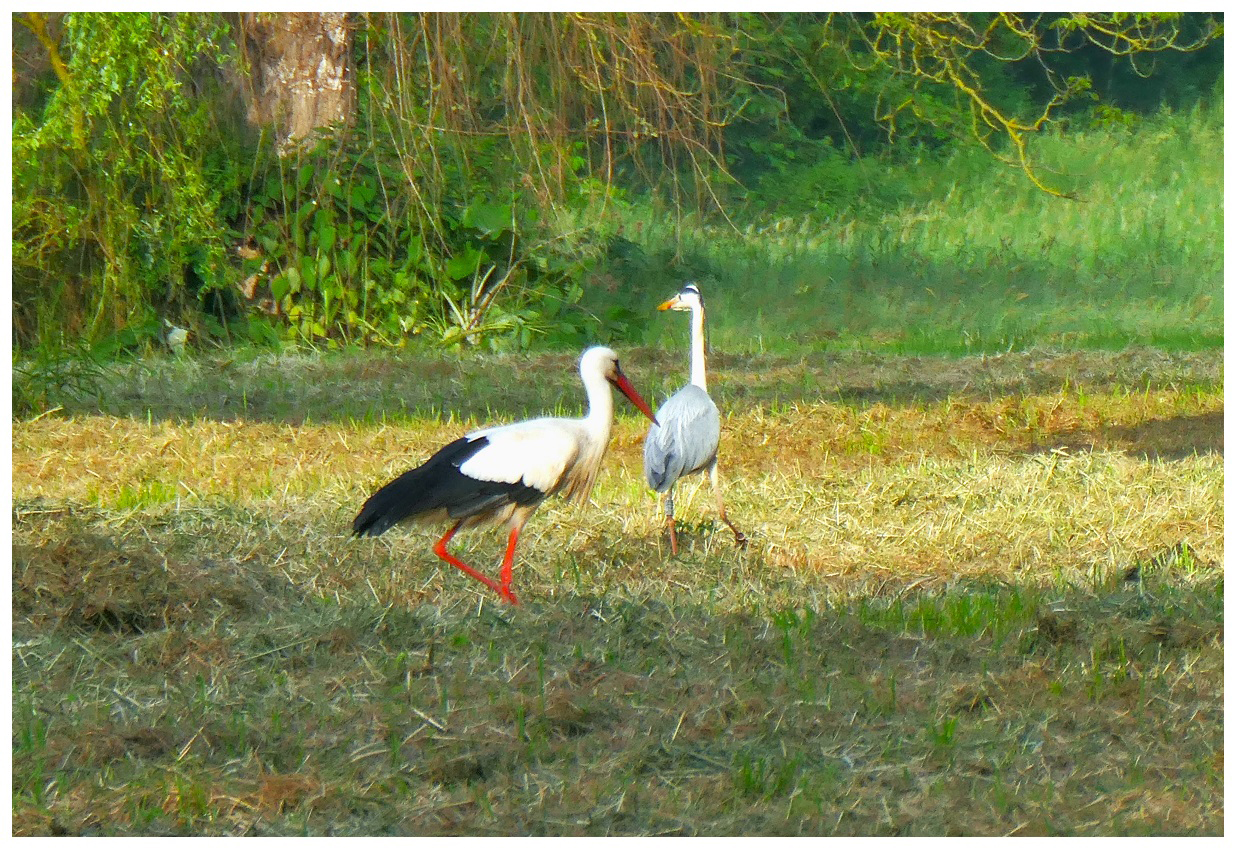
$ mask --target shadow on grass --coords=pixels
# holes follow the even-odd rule
[[[357,352],[316,355],[263,355],[247,361],[156,359],[115,364],[106,374],[97,397],[62,401],[64,413],[101,414],[139,419],[186,421],[202,419],[288,423],[378,422],[423,419],[479,423],[514,420],[542,415],[580,415],[586,402],[576,369],[578,353],[454,357],[410,352]],[[711,392],[724,411],[734,412],[800,403],[829,401],[851,406],[924,404],[948,399],[977,400],[1013,395],[1056,392],[1069,385],[1085,390],[1142,390],[1191,385],[1217,386],[1222,383],[1222,355],[1217,351],[1172,354],[1156,349],[1128,349],[1116,352],[1039,350],[982,357],[889,355],[855,351],[818,353],[799,356],[711,354],[709,361]],[[621,351],[622,367],[654,407],[688,380],[685,356],[638,347]],[[632,413],[621,403],[618,415]]]
[[[1192,455],[1213,454],[1224,455],[1224,415],[1222,411],[1189,416],[1182,416],[1150,421],[1133,426],[1117,428],[1114,433],[1116,437],[1128,444],[1126,451],[1136,456],[1162,460],[1178,460]]]
[[[1129,426],[1103,426],[1093,431],[1056,432],[1037,440],[1031,449],[1034,453],[1063,448],[1072,451],[1088,451],[1104,446],[1115,448],[1133,457],[1155,461],[1174,461],[1207,454],[1224,455],[1224,415],[1222,410],[1192,415],[1181,415],[1163,419],[1155,419]]]

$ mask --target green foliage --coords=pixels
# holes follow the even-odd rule
[[[588,259],[571,244],[547,234],[534,203],[515,192],[499,201],[476,190],[480,180],[455,182],[464,189],[441,198],[433,207],[419,203],[419,193],[410,189],[407,160],[382,134],[370,142],[354,134],[341,141],[327,137],[289,157],[263,156],[268,168],[256,177],[248,208],[259,256],[247,261],[242,274],[268,273],[273,301],[286,320],[288,338],[308,342],[403,344],[408,338],[426,334],[435,345],[455,346],[486,341],[491,347],[528,346],[535,335],[556,327],[557,303],[570,303],[581,294],[575,283]]]
[[[12,402],[14,416],[25,416],[44,412],[64,401],[96,395],[103,375],[103,370],[93,352],[81,346],[67,348],[40,348],[32,356],[20,358],[14,353],[12,372]]]
[[[198,296],[186,288],[186,276],[207,286],[219,285],[223,264],[223,233],[216,213],[222,181],[205,168],[208,149],[227,150],[213,130],[209,100],[189,93],[190,69],[198,61],[217,62],[225,35],[216,17],[186,14],[80,14],[65,15],[61,44],[48,43],[55,64],[64,50],[61,83],[40,111],[16,108],[13,121],[14,203],[14,324],[18,342],[53,344],[79,337],[94,341],[147,314],[151,306]],[[27,19],[42,25],[42,16],[32,13]]]
[[[879,14],[770,14],[738,15],[743,37],[736,61],[742,68],[733,98],[737,119],[725,128],[731,172],[772,211],[794,207],[787,194],[811,196],[821,209],[844,199],[833,211],[843,214],[859,180],[840,167],[819,168],[824,161],[845,163],[873,155],[900,159],[979,141],[1002,157],[1020,164],[1035,183],[1042,182],[1044,170],[1033,171],[1025,149],[1029,137],[1051,122],[1112,120],[1153,111],[1169,100],[1186,107],[1209,93],[1222,59],[1222,41],[1213,15],[1097,15],[883,13]]]
[[[1010,139],[1029,175],[1021,120],[1051,129],[1049,102],[1092,128],[1124,135],[1160,119],[1149,91],[1206,91],[1218,80],[1220,43],[1209,16],[867,15],[786,14],[368,15],[354,18],[356,116],[299,148],[277,151],[270,128],[252,128],[243,112],[250,72],[233,43],[236,20],[216,13],[16,15],[15,43],[29,56],[15,85],[13,236],[14,339],[22,349],[49,349],[81,340],[101,354],[151,346],[169,317],[205,342],[482,346],[506,349],[639,337],[645,318],[634,297],[690,277],[759,281],[792,276],[794,292],[829,291],[864,325],[928,316],[930,347],[943,344],[940,318],[950,323],[942,276],[995,296],[973,273],[1015,260],[998,291],[1048,305],[1061,290],[1030,291],[1028,254],[984,241],[961,244],[959,202],[992,179],[995,162],[961,154],[960,138]],[[1018,310],[979,310],[976,326],[950,331],[953,338],[1019,344],[1053,331],[1126,340],[1083,312],[1069,322],[1024,327]],[[790,224],[804,217],[806,230],[831,230],[849,255],[803,264],[804,250],[784,269],[754,268],[740,253],[784,250]],[[1096,239],[1098,254],[1080,255],[1060,289],[1080,292],[1079,267],[1122,269],[1134,239]],[[1144,218],[1142,235],[1181,258],[1186,244],[1164,226]],[[688,214],[714,206],[731,216],[729,229],[698,231]],[[947,31],[988,37],[936,53],[934,36]],[[1030,143],[1050,155],[1043,165],[1061,169],[1055,142],[1039,137]],[[917,211],[948,184],[942,208]],[[1138,34],[1131,51],[1105,39]],[[1038,206],[1017,187],[1011,195],[1028,208]],[[618,224],[646,221],[647,231],[621,230]],[[1148,163],[1133,161],[1131,174],[1150,175]],[[1056,233],[1057,246],[1081,242]]]
[[[864,55],[865,43],[856,36],[856,22],[848,16],[792,13],[741,14],[745,41],[739,57],[747,69],[735,96],[738,119],[726,128],[730,167],[736,178],[774,201],[780,192],[767,192],[763,183],[781,184],[790,169],[812,167],[825,157],[840,164],[894,149],[893,145],[941,145],[952,138],[949,128],[960,119],[960,106],[937,92],[918,91],[907,79]],[[884,121],[875,120],[886,103],[916,103],[920,121],[901,111]],[[837,176],[847,179],[837,193],[843,196],[851,190],[846,174],[837,166]]]

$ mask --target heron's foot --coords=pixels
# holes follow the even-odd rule
[[[726,519],[725,522],[733,533],[736,546],[741,549],[747,548],[749,541],[747,535]]]
[[[748,546],[749,540],[745,533],[740,530],[728,519],[726,515],[722,513],[721,519],[733,533],[736,546],[743,549]]]

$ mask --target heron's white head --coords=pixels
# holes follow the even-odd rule
[[[690,281],[675,296],[657,306],[657,310],[691,311],[695,309],[704,309],[704,304],[700,290],[697,283]]]

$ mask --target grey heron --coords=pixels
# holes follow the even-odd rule
[[[587,500],[606,450],[614,415],[610,384],[618,389],[654,423],[650,407],[622,372],[615,351],[599,345],[583,353],[579,371],[587,394],[587,414],[582,418],[542,418],[476,430],[444,446],[420,466],[406,472],[376,491],[364,504],[353,522],[354,536],[378,536],[396,524],[408,520],[454,522],[433,547],[434,554],[495,591],[510,604],[518,601],[511,588],[513,559],[520,531],[543,500],[556,493],[583,501]],[[508,524],[508,542],[498,581],[488,578],[447,551],[447,544],[460,529],[485,524]]]
[[[737,546],[746,546],[747,538],[728,518],[718,477],[717,462],[721,415],[706,390],[705,341],[705,306],[699,286],[690,281],[673,297],[658,305],[658,310],[688,311],[690,315],[690,383],[668,398],[656,412],[656,423],[651,426],[644,445],[644,468],[648,484],[658,494],[664,494],[664,511],[673,555],[677,554],[677,541],[675,528],[673,487],[680,478],[706,471],[710,477],[720,518],[732,530]]]

